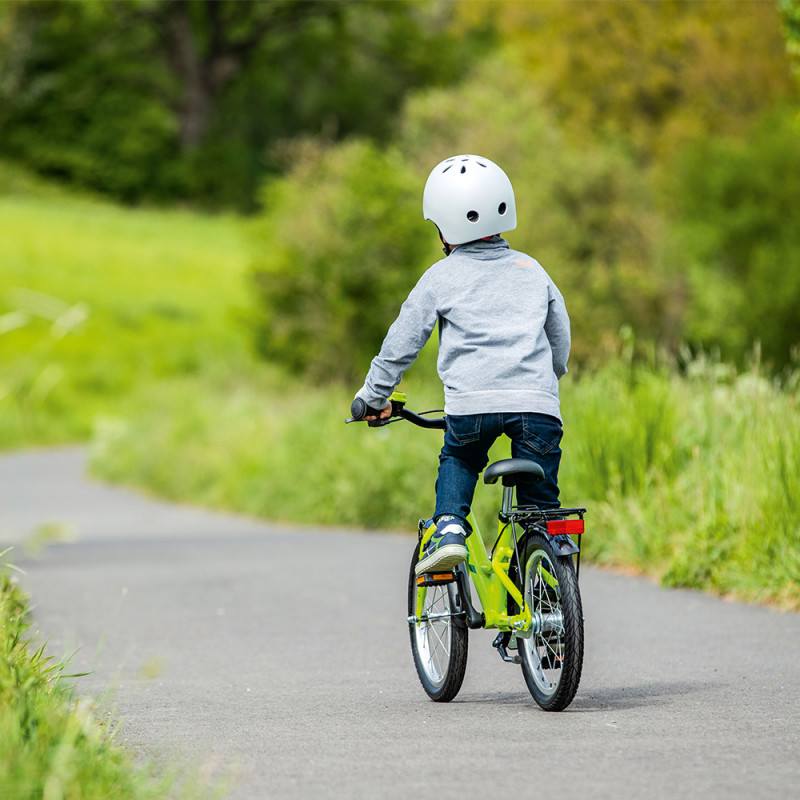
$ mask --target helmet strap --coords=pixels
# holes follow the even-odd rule
[[[440,231],[437,225],[437,231],[439,235],[440,241],[442,242],[443,248],[442,247],[445,256],[449,256],[455,248],[448,243],[445,239]]]

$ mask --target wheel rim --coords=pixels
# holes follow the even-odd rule
[[[560,592],[553,567],[549,557],[543,550],[537,549],[530,556],[525,565],[525,600],[533,615],[533,625],[530,635],[518,640],[530,667],[530,674],[542,695],[549,697],[555,694],[561,679],[565,637]]]
[[[416,641],[421,666],[430,682],[437,688],[446,681],[449,667],[452,643],[451,628],[451,606],[447,586],[433,586],[428,588],[422,614],[423,620],[418,624],[414,624]]]

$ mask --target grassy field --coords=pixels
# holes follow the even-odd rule
[[[245,306],[243,273],[245,264],[240,225],[235,219],[202,217],[180,212],[125,210],[93,200],[34,194],[0,194],[0,394],[0,447],[87,439],[97,415],[121,409],[141,388],[166,377],[209,372],[216,364],[228,368],[248,359],[243,328],[235,319]]]
[[[240,221],[178,212],[125,210],[89,200],[26,193],[0,196],[0,308],[7,330],[0,329],[0,447],[89,439],[94,473],[110,480],[140,486],[167,497],[284,521],[412,530],[418,517],[430,513],[440,434],[399,425],[380,430],[342,423],[355,387],[319,387],[305,384],[251,358],[245,329],[247,239]],[[680,366],[653,358],[642,364],[625,353],[592,373],[574,370],[562,384],[565,425],[562,501],[590,506],[585,552],[594,561],[644,572],[668,585],[692,587],[800,608],[800,530],[794,508],[800,495],[800,422],[797,375],[775,384],[756,366],[741,374],[710,359],[688,359]],[[409,371],[405,387],[416,409],[442,407],[431,351]],[[497,493],[485,490],[475,504],[488,529]],[[53,324],[60,315],[75,324]]]

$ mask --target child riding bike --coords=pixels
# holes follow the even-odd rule
[[[566,373],[570,346],[570,323],[562,295],[540,264],[531,256],[512,250],[500,234],[517,228],[514,188],[503,170],[488,159],[473,155],[458,155],[443,161],[430,172],[423,194],[423,215],[437,226],[446,257],[430,267],[414,287],[389,330],[357,396],[377,412],[366,419],[388,418],[392,407],[388,399],[438,323],[439,331],[438,372],[444,386],[447,424],[436,485],[435,531],[424,544],[415,574],[451,569],[467,558],[466,538],[471,532],[467,519],[479,473],[487,466],[490,447],[502,433],[511,439],[512,457],[534,460],[545,470],[543,481],[518,486],[519,503],[544,508],[559,508],[558,476],[562,433],[558,381]]]

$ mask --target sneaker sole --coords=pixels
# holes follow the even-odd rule
[[[440,548],[434,553],[417,564],[415,568],[415,576],[428,572],[451,569],[467,559],[467,548],[461,545],[447,545]]]

